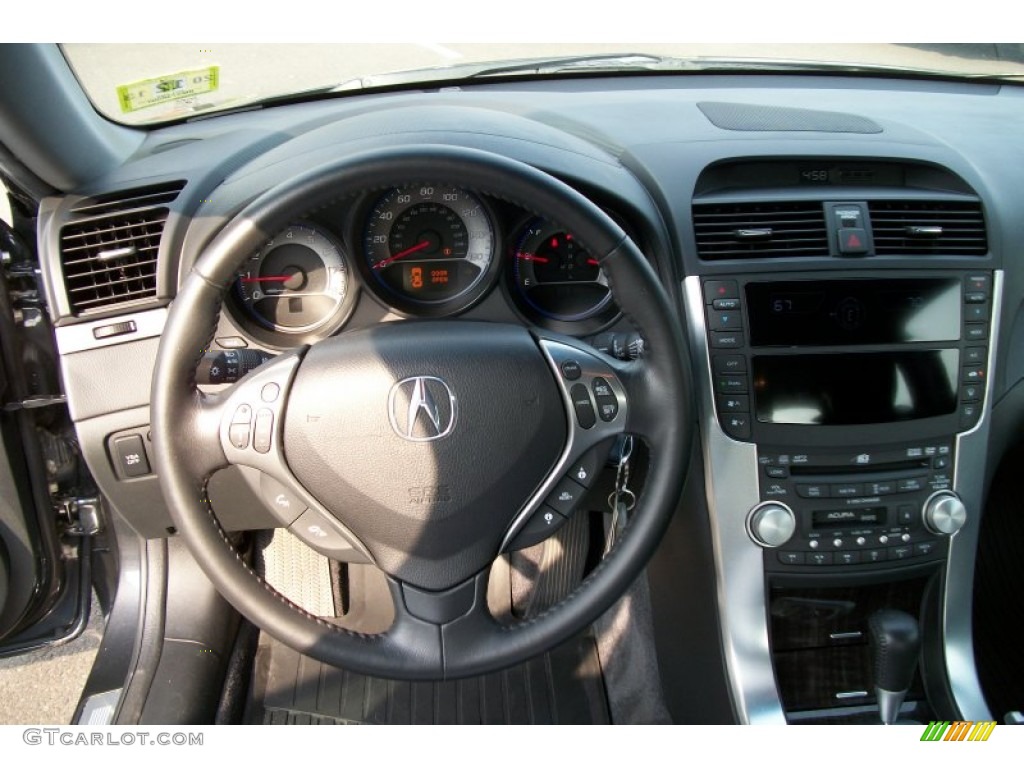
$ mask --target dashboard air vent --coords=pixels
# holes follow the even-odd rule
[[[876,254],[881,255],[985,255],[988,251],[985,223],[980,203],[972,201],[927,201],[885,200],[868,202]]]
[[[756,258],[809,257],[829,256],[828,236],[823,207],[820,202],[773,202],[769,203],[734,203],[694,204],[693,219],[699,257],[706,260],[718,260]]]
[[[70,221],[62,227],[60,234],[60,252],[69,303],[73,314],[83,314],[107,309],[112,306],[154,298],[157,293],[157,258],[161,236],[170,211],[166,206],[174,200],[184,186],[184,182],[173,182],[82,200],[71,212]]]

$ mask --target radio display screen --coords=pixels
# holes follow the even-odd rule
[[[816,530],[822,529],[885,525],[886,521],[886,507],[871,507],[867,508],[817,511],[812,512],[812,527]]]
[[[959,351],[954,349],[888,352],[806,355],[755,355],[752,360],[752,376],[756,418],[761,423],[820,425],[851,425],[885,423],[938,416],[951,413],[956,409]]]
[[[848,345],[954,341],[960,338],[962,294],[961,282],[955,278],[923,278],[919,279],[804,281],[748,283],[746,287],[751,342],[752,346]]]

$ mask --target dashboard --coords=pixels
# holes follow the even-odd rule
[[[667,546],[650,571],[665,587],[690,579],[704,589],[688,596],[667,588],[655,597],[660,659],[668,680],[721,676],[716,706],[744,722],[828,721],[832,708],[865,703],[872,698],[861,679],[838,691],[824,683],[809,694],[801,668],[832,664],[850,649],[841,618],[830,628],[839,641],[808,641],[809,602],[847,594],[858,608],[887,601],[926,617],[934,662],[912,687],[928,712],[982,720],[989,714],[972,659],[971,592],[988,483],[1022,419],[1024,269],[1017,252],[1024,235],[1019,191],[1024,183],[1024,91],[983,83],[812,76],[690,76],[558,80],[352,96],[225,115],[153,130],[129,163],[83,189],[44,201],[38,231],[71,413],[98,484],[139,534],[165,537],[172,526],[152,474],[125,466],[114,446],[131,437],[146,450],[152,367],[167,306],[198,257],[233,216],[268,190],[337,157],[386,146],[459,145],[503,155],[543,169],[606,210],[637,243],[676,305],[695,373],[696,398],[700,449],[692,467],[678,467],[690,480]],[[629,358],[644,349],[611,297],[607,277],[583,243],[551,217],[440,176],[402,179],[305,210],[266,235],[235,275],[209,351],[277,353],[384,322],[446,318],[508,322],[578,338],[613,356]],[[229,477],[210,491],[228,529],[274,524],[253,512],[259,482]],[[690,621],[701,625],[693,647],[721,662],[699,671],[669,636]],[[665,687],[678,718],[701,719],[698,705]]]

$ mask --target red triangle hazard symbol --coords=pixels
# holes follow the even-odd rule
[[[862,244],[858,236],[854,235],[850,235],[848,238],[848,247],[861,247]]]

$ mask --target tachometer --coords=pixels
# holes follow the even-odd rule
[[[303,335],[325,330],[342,314],[342,306],[349,306],[350,282],[349,266],[341,248],[329,234],[307,223],[295,223],[279,233],[242,265],[237,274],[235,285],[236,298],[244,312],[265,328],[284,334]]]
[[[524,226],[516,240],[511,262],[512,292],[518,307],[534,321],[570,332],[590,332],[613,319],[618,311],[612,300],[607,279],[597,260],[576,240],[573,234],[542,218],[536,217]],[[586,328],[574,325],[586,321]]]
[[[481,200],[470,192],[450,185],[419,184],[392,189],[376,201],[369,213],[364,232],[365,267],[373,282],[384,289],[385,299],[400,310],[421,314],[445,314],[463,309],[482,295],[490,285],[489,277],[495,268],[495,234],[489,213]]]

